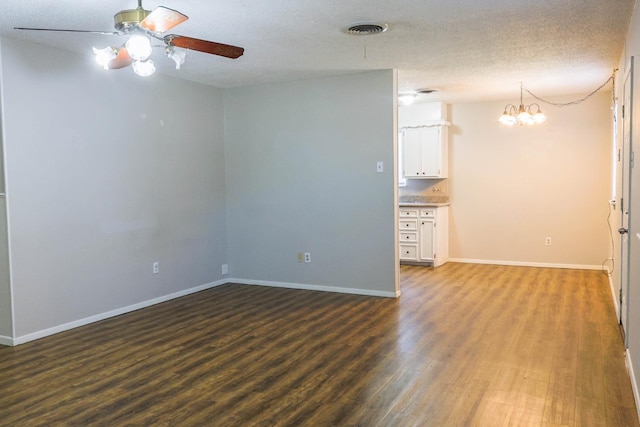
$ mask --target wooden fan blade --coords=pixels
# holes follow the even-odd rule
[[[58,29],[40,28],[18,27],[13,28],[17,30],[38,31],[44,31],[61,32],[84,33],[88,33],[108,35],[121,35],[121,33],[110,31],[103,31],[87,30],[65,29]]]
[[[108,67],[110,69],[118,69],[126,67],[132,64],[133,60],[129,55],[126,48],[123,47],[119,49],[117,56],[109,62]]]
[[[187,16],[175,10],[160,6],[155,9],[138,25],[153,32],[164,32],[176,26],[189,19]]]
[[[167,44],[179,47],[202,52],[226,57],[234,59],[243,55],[244,49],[240,47],[204,40],[178,35],[167,35],[164,39]]]

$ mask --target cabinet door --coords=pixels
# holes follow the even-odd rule
[[[419,238],[420,252],[420,261],[433,261],[435,252],[435,219],[421,219],[420,222]]]
[[[423,176],[422,171],[422,142],[421,129],[410,129],[403,131],[402,139],[403,147],[403,176],[410,178],[413,177],[419,177]]]
[[[441,144],[440,137],[440,126],[435,126],[421,129],[421,147],[422,145],[421,159],[423,176],[428,177],[440,177],[440,148]]]
[[[436,220],[434,245],[435,249],[435,258],[433,264],[435,268],[448,262],[449,253],[448,242],[448,213],[449,207],[445,206],[436,208]]]

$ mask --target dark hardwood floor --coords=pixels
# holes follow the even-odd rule
[[[449,263],[436,269],[404,265],[401,272],[402,296],[399,300],[371,297],[229,284],[13,348],[0,346],[0,426],[80,425],[271,426],[639,426],[607,278],[601,272]]]

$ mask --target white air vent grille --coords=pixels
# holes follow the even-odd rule
[[[346,30],[347,33],[353,35],[370,35],[379,34],[385,32],[388,28],[388,24],[372,23],[360,23],[349,26]]]

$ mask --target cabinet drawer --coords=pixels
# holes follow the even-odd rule
[[[410,210],[405,209],[401,209],[400,212],[399,217],[402,218],[417,218],[418,216],[418,210],[416,209],[408,209]]]
[[[401,231],[406,230],[417,230],[417,220],[414,220],[409,219],[405,220],[400,220],[399,228]]]
[[[403,260],[412,260],[417,261],[417,245],[400,245],[400,259]]]
[[[420,216],[423,218],[435,218],[435,209],[421,209]]]
[[[415,232],[402,232],[401,230],[400,235],[400,243],[406,242],[413,243],[417,242],[417,233]]]

